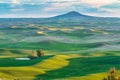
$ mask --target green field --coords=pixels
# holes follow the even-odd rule
[[[98,80],[102,80],[102,78],[108,74],[109,73],[107,73],[110,67],[116,67],[119,73],[120,65],[119,65],[120,63],[120,51],[109,51],[93,52],[87,53],[84,55],[85,53],[67,53],[59,54],[55,55],[49,52],[47,53],[46,51],[46,55],[42,57],[36,59],[30,60],[15,60],[15,58],[24,57],[28,57],[26,56],[32,52],[28,50],[1,50],[1,53],[6,53],[10,55],[8,56],[2,55],[0,59],[0,77],[6,80],[9,80],[17,78],[21,80],[59,80],[91,80],[93,79]],[[15,57],[12,57],[13,56]]]
[[[43,26],[25,27],[25,28],[20,26],[14,27],[16,26],[12,26],[12,27],[0,29],[0,79],[7,80],[19,79],[22,80],[101,80],[108,75],[108,71],[111,67],[115,67],[116,68],[118,73],[117,75],[119,75],[120,65],[120,44],[119,31],[113,30],[106,30],[107,27],[103,28],[96,27],[96,28],[76,26],[70,27],[53,27]],[[38,58],[33,59],[29,60],[16,60],[16,58],[27,58],[28,56],[33,54],[34,51],[36,55],[36,50],[42,50],[45,54],[45,55]]]

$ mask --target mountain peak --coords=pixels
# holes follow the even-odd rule
[[[75,11],[70,11],[72,12],[68,12],[68,13],[57,16],[53,17],[56,18],[68,18],[81,17],[85,17],[85,15],[81,14],[80,13]]]
[[[80,13],[75,11],[70,11],[72,12],[69,12],[65,14],[62,15],[70,17],[74,17],[85,16],[81,14]]]
[[[71,12],[66,13],[69,14],[78,15],[82,15],[80,13],[75,11],[71,11]]]

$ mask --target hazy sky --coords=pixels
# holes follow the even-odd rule
[[[0,16],[1,18],[6,17],[4,18],[9,17],[49,17],[61,14],[66,13],[70,11],[77,11],[83,14],[85,14],[95,16],[103,16],[107,17],[105,16],[112,17],[120,17],[120,0],[0,0]]]

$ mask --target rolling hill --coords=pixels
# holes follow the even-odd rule
[[[107,18],[90,16],[79,13],[77,12],[74,11],[63,14],[56,16],[48,18],[12,18],[0,19],[0,78],[7,80],[11,79],[11,80],[16,78],[24,80],[102,80],[103,77],[107,75],[106,70],[107,72],[110,67],[116,67],[119,72],[120,68],[120,34],[120,19],[118,18]],[[27,58],[29,54],[30,55],[33,54],[33,49],[35,53],[37,51],[35,50],[39,50],[41,49],[45,52],[45,56],[40,57],[35,59],[27,60],[18,60],[15,58]]]

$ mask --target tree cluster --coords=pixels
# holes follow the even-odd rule
[[[32,54],[28,56],[30,59],[35,59],[39,57],[44,56],[44,52],[41,50],[37,50],[35,51],[36,52],[32,51]]]

